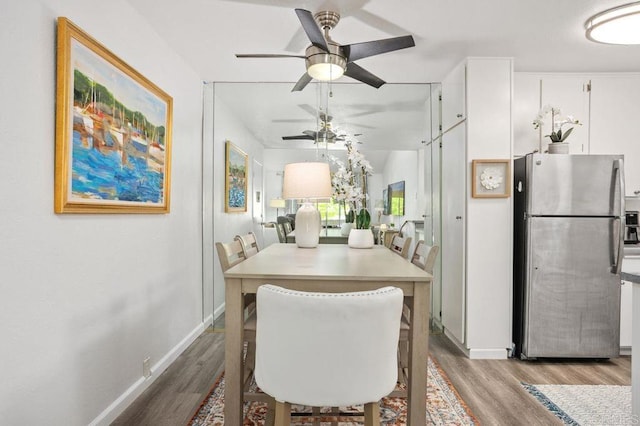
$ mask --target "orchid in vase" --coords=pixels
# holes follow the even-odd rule
[[[563,143],[573,131],[574,127],[568,129],[563,131],[562,127],[566,125],[583,125],[571,115],[563,116],[560,108],[550,105],[545,105],[538,113],[533,122],[534,129],[538,129],[544,126],[546,117],[550,112],[551,116],[551,133],[544,136],[549,138],[554,143]]]
[[[349,206],[349,210],[345,216],[347,223],[353,223],[355,219],[356,229],[369,229],[371,220],[367,205],[367,176],[371,174],[373,170],[372,166],[354,146],[352,141],[346,141],[345,145],[347,149],[347,165],[332,155],[330,159],[338,168],[332,177],[333,192],[333,196],[335,200]],[[360,208],[356,215],[358,208]]]

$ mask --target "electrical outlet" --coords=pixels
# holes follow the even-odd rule
[[[150,357],[148,357],[143,360],[143,375],[146,379],[147,378],[151,376],[151,372]]]

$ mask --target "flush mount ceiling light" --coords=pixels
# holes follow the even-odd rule
[[[627,45],[640,44],[640,2],[635,2],[607,10],[595,15],[588,20],[585,25],[587,38],[592,41],[609,44],[625,44]]]

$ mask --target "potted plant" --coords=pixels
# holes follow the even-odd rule
[[[569,154],[569,147],[568,142],[564,142],[572,132],[574,127],[568,129],[563,131],[562,126],[571,124],[578,125],[583,124],[570,115],[563,117],[560,108],[549,105],[545,105],[538,113],[533,122],[534,129],[538,129],[545,125],[545,117],[551,112],[551,133],[544,136],[550,138],[551,142],[548,146],[548,152],[552,154]]]
[[[371,248],[374,242],[373,233],[370,228],[371,217],[367,207],[367,176],[371,174],[372,168],[370,164],[358,150],[354,147],[352,142],[348,140],[345,144],[347,151],[347,165],[331,155],[330,160],[337,165],[338,169],[334,174],[332,181],[334,190],[334,198],[349,205],[349,211],[346,215],[346,223],[352,225],[343,227],[342,232],[349,228],[349,246],[356,248]],[[355,230],[352,226],[355,219]]]

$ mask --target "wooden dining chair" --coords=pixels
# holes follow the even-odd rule
[[[389,248],[395,253],[399,255],[404,258],[408,258],[409,248],[411,243],[412,237],[403,237],[399,234],[395,234],[392,240]]]
[[[255,368],[256,328],[257,321],[256,312],[256,294],[244,294],[244,313],[245,319],[243,328],[244,340],[247,344],[247,349],[244,362],[244,374],[243,378],[244,396],[245,400],[273,403],[271,398],[263,393],[250,392],[249,390]],[[215,244],[223,273],[230,268],[238,264],[246,259],[243,248],[239,239],[236,239],[230,243],[226,243],[216,242]]]
[[[242,235],[236,235],[234,240],[240,241],[242,249],[244,253],[245,258],[249,258],[259,252],[260,249],[255,235],[251,230],[249,233]]]
[[[285,232],[285,236],[291,233],[293,230],[291,223],[292,222],[286,221],[288,222],[283,222],[283,225],[282,223]]]
[[[339,407],[364,404],[365,425],[379,425],[379,401],[395,388],[397,377],[397,350],[403,294],[401,288],[385,287],[377,290],[346,293],[322,293],[297,291],[267,284],[257,289],[258,316],[256,366],[255,376],[257,385],[275,399],[275,425],[291,425],[291,403],[313,407]]]
[[[409,337],[411,308],[414,300],[410,297],[405,297],[404,299],[402,320],[401,321],[400,336],[398,348],[399,352],[399,372],[398,370],[399,383],[408,384],[408,357]],[[439,246],[430,246],[420,239],[417,243],[411,258],[411,262],[425,271],[432,274],[439,251]],[[397,391],[394,396],[406,396],[406,391]]]
[[[279,223],[276,223],[275,225],[278,238],[279,242],[282,243],[286,243],[286,236],[283,224]]]

